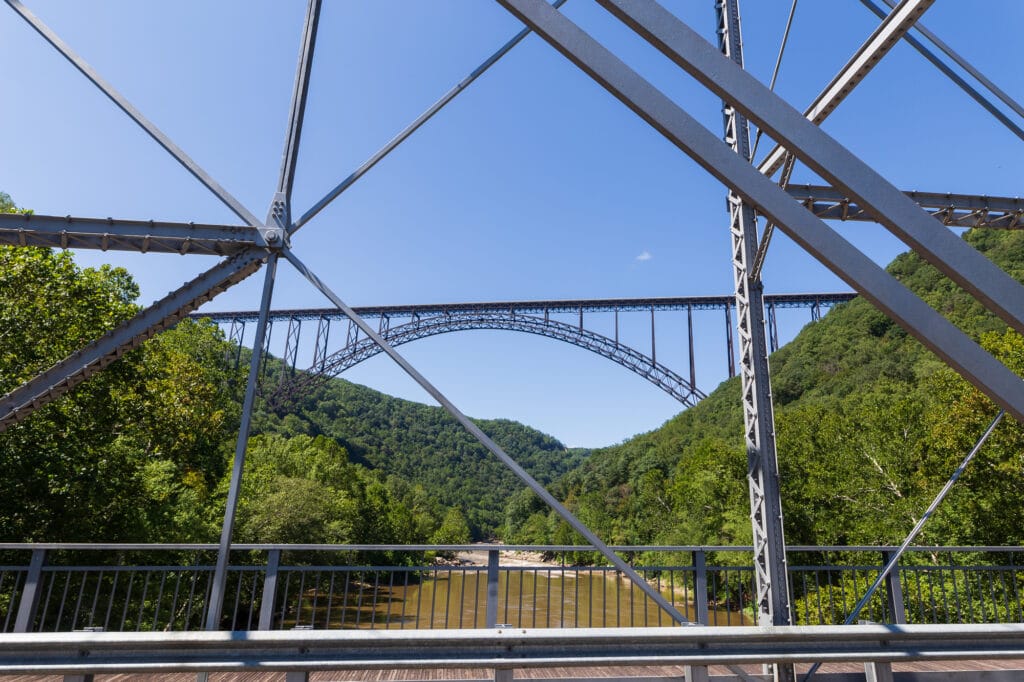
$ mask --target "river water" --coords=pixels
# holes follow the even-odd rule
[[[436,569],[418,583],[413,573],[401,571],[375,575],[371,578],[335,580],[328,591],[321,587],[307,588],[294,596],[298,600],[285,623],[286,628],[308,624],[318,628],[482,628],[486,626],[487,582],[486,567],[464,566]],[[607,569],[543,567],[503,568],[499,573],[497,611],[497,624],[527,628],[673,626],[671,618],[626,577]],[[693,621],[692,587],[683,583],[683,579],[670,574],[652,579],[651,584],[687,618]],[[750,617],[740,611],[712,605],[711,620],[716,625],[751,625]]]

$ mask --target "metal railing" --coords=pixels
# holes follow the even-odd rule
[[[581,628],[670,626],[674,622],[651,599],[612,567],[597,563],[592,548],[576,546],[427,545],[405,546],[235,545],[220,626],[225,630],[360,629]],[[208,607],[216,545],[168,545],[0,544],[0,624],[3,632],[65,632],[87,630],[112,632],[201,631]],[[879,623],[943,624],[1024,623],[1024,547],[920,547],[908,552],[861,617]],[[751,550],[746,547],[630,547],[615,548],[630,557],[639,574],[692,622],[716,626],[753,625]],[[893,547],[791,547],[788,554],[793,620],[798,625],[841,624],[884,565]],[[434,555],[453,556],[460,551],[487,558],[471,565],[454,559],[437,560]],[[528,561],[509,552],[530,552]]]

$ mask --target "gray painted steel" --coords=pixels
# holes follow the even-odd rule
[[[466,77],[447,92],[341,182],[333,188],[300,217],[288,231],[293,232],[304,225],[363,176],[470,85],[503,57],[532,32],[528,27],[518,33],[475,69]],[[555,0],[552,6],[559,9],[567,0]]]
[[[904,34],[904,40],[916,50],[963,91],[997,119],[1003,125],[1020,139],[1024,141],[1024,129],[1014,122],[985,95],[970,84],[966,80],[912,34]],[[886,10],[871,0],[861,0],[861,2],[879,17],[886,17]],[[922,25],[918,24],[916,28],[920,31],[926,31]]]
[[[693,628],[612,628],[597,630],[498,629],[451,631],[309,631],[149,633],[49,633],[0,635],[0,671],[7,673],[84,673],[260,670],[267,671],[505,667],[695,665],[822,661],[835,662],[1024,658],[1024,625],[928,626],[854,625],[850,626]]]
[[[290,251],[285,250],[284,254],[292,265],[383,350],[395,363],[430,395],[461,425],[505,465],[567,523],[598,550],[608,561],[622,572],[662,609],[680,623],[688,623],[687,619],[658,592],[645,581],[624,561],[512,458],[424,377],[377,332],[360,317]]]
[[[250,361],[250,366],[242,408],[240,423],[225,509],[217,560],[212,586],[206,626],[208,630],[219,629],[223,606],[223,598],[236,510],[241,490],[243,470],[258,382],[257,377],[261,365],[263,342],[268,324],[268,315],[276,273],[278,256],[276,252],[270,254],[265,273],[261,304],[261,315],[257,324],[256,339]]]
[[[258,270],[267,254],[264,250],[251,249],[224,261],[141,312],[136,316],[53,366],[0,399],[0,432],[72,389],[76,385],[160,331],[172,326],[183,317],[231,286]]]
[[[875,263],[806,210],[737,155],[698,122],[565,17],[547,7],[542,0],[499,0],[555,47],[691,157],[778,224],[783,231],[970,381],[1018,419],[1024,419],[1024,382]],[[699,52],[708,74],[698,71],[704,81],[740,79],[761,97],[771,97],[771,111],[786,110],[816,136],[825,134],[714,49],[659,6],[644,4],[650,14],[643,17],[645,24],[655,20],[658,32],[673,28],[672,43],[684,43]],[[950,233],[938,231],[956,242],[957,249],[966,248],[1000,274],[995,280],[986,280],[987,287],[998,285],[1006,300],[1022,288],[983,257]],[[902,197],[930,226],[935,220]],[[1017,300],[1005,302],[1016,307],[1024,307],[1024,295],[1016,294]]]
[[[1024,288],[980,253],[949,232],[934,230],[933,219],[876,172],[754,78],[720,54],[690,28],[656,3],[649,0],[597,0],[669,58],[717,95],[730,102],[773,137],[779,140],[814,171],[875,213],[884,226],[947,276],[960,285],[1015,329],[1024,333]],[[786,225],[760,200],[747,195],[766,215],[781,225]],[[706,163],[713,163],[710,149],[696,155]],[[652,98],[647,98],[645,109],[660,108]],[[640,88],[638,82],[626,86]]]
[[[936,0],[902,0],[899,6],[890,13],[804,112],[804,117],[819,126],[857,86]],[[788,151],[778,144],[758,166],[758,170],[770,176],[783,165]]]
[[[750,272],[758,252],[757,220],[752,206],[730,190],[727,199],[737,319],[737,332],[740,348],[741,399],[743,411],[751,526],[754,547],[755,599],[759,626],[789,625],[791,611],[786,566],[786,555],[771,392],[767,355],[762,282]],[[723,55],[739,66],[743,65],[741,25],[738,0],[716,1],[719,48]],[[725,141],[740,158],[747,162],[751,157],[748,121],[727,102],[723,102]],[[776,666],[775,675],[776,680],[793,680],[792,667]]]
[[[1013,197],[992,197],[977,195],[907,191],[905,195],[944,225],[953,227],[1005,229],[1024,229],[1024,199]],[[876,218],[866,209],[831,187],[808,185],[787,185],[786,191],[818,217],[825,219],[877,222]]]
[[[392,347],[437,335],[470,330],[504,330],[528,333],[563,341],[605,357],[643,377],[688,407],[705,398],[706,394],[682,376],[639,351],[599,334],[557,321],[524,315],[510,315],[504,312],[462,312],[415,319],[406,324],[389,328],[379,333]],[[279,403],[303,394],[329,377],[338,375],[360,363],[383,352],[373,339],[365,338],[354,342],[314,363],[313,367],[282,384],[270,400]]]
[[[7,4],[27,22],[47,41],[116,105],[205,186],[223,202],[229,209],[250,226],[259,228],[263,225],[250,211],[218,183],[191,158],[108,83],[83,59],[78,55],[55,33],[17,0],[6,0]]]
[[[32,214],[0,214],[0,244],[16,246],[37,246],[67,249],[86,249],[209,255],[226,256],[237,254],[249,248],[270,246],[262,232],[252,227],[170,222],[48,216]]]
[[[732,295],[710,296],[611,299],[586,299],[445,303],[378,306],[358,306],[351,308],[361,317],[411,317],[436,314],[485,313],[502,313],[531,315],[577,313],[581,310],[586,313],[602,313],[648,311],[652,308],[658,311],[723,310],[736,304]],[[781,308],[809,308],[816,305],[829,307],[853,300],[858,295],[853,292],[765,294],[765,304]],[[309,308],[305,309],[281,309],[271,311],[271,319],[278,320],[298,319],[317,320],[324,318],[335,320],[347,319],[344,313],[335,308]],[[242,311],[214,311],[191,314],[192,318],[207,318],[218,323],[230,323],[234,321],[255,321],[259,315],[259,310]]]

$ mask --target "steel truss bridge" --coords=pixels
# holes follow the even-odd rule
[[[907,43],[1015,136],[1024,141],[1024,131],[1012,116],[1024,117],[1024,108],[924,26],[921,19],[935,0],[861,0],[881,21],[808,108],[797,109],[744,70],[739,0],[715,0],[717,46],[713,45],[654,0],[596,0],[597,4],[722,101],[722,135],[712,132],[559,10],[565,0],[496,0],[525,27],[304,213],[293,211],[292,196],[322,1],[308,1],[281,167],[265,220],[237,200],[19,0],[4,2],[237,216],[239,224],[225,225],[67,216],[0,216],[0,242],[14,245],[219,255],[223,261],[0,399],[0,431],[10,429],[147,339],[191,313],[224,290],[262,269],[265,275],[225,517],[211,580],[205,628],[218,630],[224,607],[235,514],[278,262],[288,262],[589,543],[674,621],[687,624],[687,617],[530,476],[409,363],[386,338],[305,265],[292,245],[295,234],[530,34],[537,35],[727,187],[739,373],[741,377],[753,538],[753,604],[764,640],[790,643],[781,649],[766,648],[741,637],[668,634],[673,649],[689,641],[699,649],[724,652],[714,661],[758,659],[774,663],[774,679],[793,680],[793,661],[849,656],[878,661],[877,650],[937,652],[944,640],[946,657],[1020,655],[1021,626],[972,632],[963,625],[951,634],[932,629],[920,633],[902,626],[824,632],[790,629],[792,612],[775,448],[762,268],[774,231],[779,229],[1016,419],[1024,420],[1024,382],[837,233],[824,219],[876,221],[1019,333],[1024,333],[1024,287],[956,236],[948,227],[1019,228],[1020,206],[1018,199],[901,191],[819,127],[899,41]],[[245,643],[264,641],[279,670],[309,669],[309,651],[322,652],[319,636],[295,635],[264,640],[207,633],[205,639],[161,635],[158,644],[134,642],[151,652],[144,666],[166,664],[185,670],[224,669],[224,647],[237,654]],[[454,666],[469,661],[427,637],[329,639],[331,660],[343,660],[339,647],[357,650],[367,641],[396,665],[429,651],[447,651]],[[458,640],[454,645],[511,652],[537,666],[567,639],[544,633],[518,635],[511,646],[505,633],[490,631]],[[577,663],[610,646],[660,657],[654,638],[635,642],[583,633],[567,647]],[[128,663],[123,652],[128,640],[92,635],[111,656],[71,665],[63,658],[48,669],[75,672]],[[31,652],[38,665],[54,651],[68,652],[64,642],[33,635],[27,639],[0,639],[0,645]],[[814,171],[827,186],[789,187],[797,161]],[[750,122],[775,145],[760,161],[755,161],[749,133]],[[693,657],[688,679],[707,680],[707,655]],[[861,600],[862,606],[921,527],[917,527]],[[512,677],[500,659],[489,657],[502,681]],[[876,680],[892,674],[876,668]]]
[[[515,301],[357,307],[352,310],[364,319],[378,319],[377,332],[393,346],[441,334],[472,330],[502,330],[529,333],[568,343],[600,355],[636,373],[688,407],[707,396],[697,385],[693,311],[723,311],[728,376],[735,376],[736,371],[732,316],[735,309],[732,295],[630,299]],[[273,326],[287,324],[282,359],[289,371],[281,375],[283,381],[274,393],[263,391],[278,406],[296,394],[305,392],[326,378],[337,375],[382,351],[372,338],[360,337],[359,325],[336,309],[306,309],[278,310],[270,312],[262,355],[269,356]],[[767,334],[772,353],[780,346],[776,311],[780,309],[808,309],[811,321],[819,320],[823,310],[854,299],[856,293],[771,294],[765,297]],[[655,313],[686,313],[688,378],[657,361]],[[235,363],[239,360],[247,324],[259,322],[259,311],[192,313],[194,319],[208,319],[226,327],[229,340],[236,346]],[[650,345],[647,353],[619,341],[619,314],[650,313]],[[296,374],[299,351],[304,323],[316,323],[311,364],[306,371]],[[600,314],[613,315],[613,335],[609,337],[584,327],[584,320]],[[344,342],[340,349],[330,352],[332,324],[343,324]],[[551,315],[570,315],[576,318],[574,325],[554,319]]]

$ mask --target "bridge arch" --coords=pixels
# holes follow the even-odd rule
[[[390,345],[396,346],[436,335],[469,330],[499,330],[529,333],[565,342],[590,351],[614,362],[639,375],[676,399],[685,406],[691,407],[707,395],[676,372],[638,351],[615,340],[585,329],[558,321],[529,315],[517,314],[511,310],[507,312],[483,311],[462,311],[415,318],[402,325],[382,329],[380,333]],[[284,383],[275,393],[278,400],[306,391],[315,383],[331,376],[336,376],[383,351],[370,339],[364,337],[327,356],[305,372]]]

